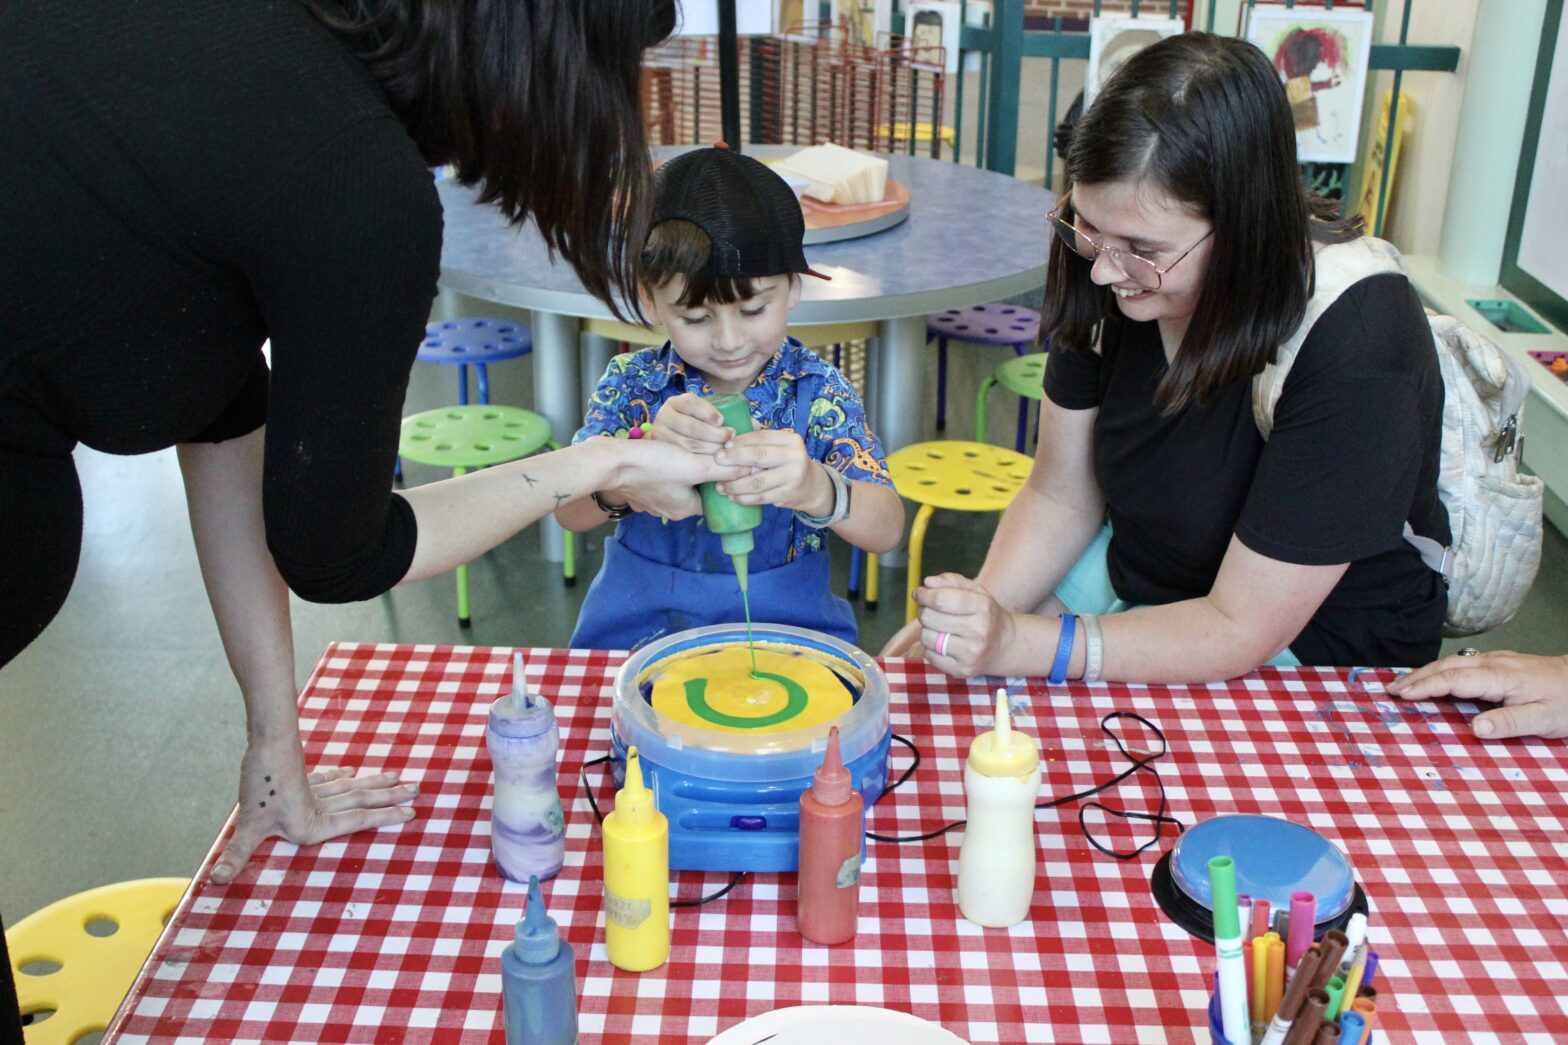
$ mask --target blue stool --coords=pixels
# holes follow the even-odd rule
[[[527,326],[510,321],[488,318],[463,318],[430,324],[416,356],[419,361],[458,366],[458,404],[468,405],[468,366],[474,365],[480,405],[489,405],[487,365],[530,354],[533,346],[531,332]]]
[[[927,339],[937,339],[938,345],[937,431],[945,430],[948,340],[975,344],[1012,347],[1018,356],[1024,355],[1038,342],[1041,320],[1039,312],[1023,306],[1000,303],[988,303],[940,312],[927,316]]]

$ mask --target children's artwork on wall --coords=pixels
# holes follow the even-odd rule
[[[1181,19],[1131,17],[1094,17],[1090,22],[1090,50],[1084,88],[1085,106],[1090,103],[1101,86],[1134,54],[1158,40],[1186,32],[1186,26]]]
[[[1363,227],[1368,234],[1381,235],[1382,230],[1377,226],[1378,198],[1383,182],[1385,164],[1387,168],[1388,198],[1384,205],[1384,219],[1391,212],[1402,144],[1414,120],[1414,101],[1408,92],[1402,92],[1393,137],[1390,142],[1388,132],[1393,93],[1389,91],[1383,94],[1375,135],[1368,147],[1356,212],[1362,219]]]
[[[1300,162],[1349,163],[1355,160],[1373,28],[1373,14],[1364,10],[1331,10],[1258,7],[1248,17],[1247,39],[1269,56],[1284,83],[1295,119]]]
[[[891,33],[893,0],[833,0],[833,20],[836,24],[841,21],[846,24],[849,42],[869,47],[877,47],[881,33]]]
[[[961,29],[961,4],[952,0],[911,0],[906,9],[906,33],[916,61],[941,64],[946,73],[955,75],[958,71],[959,36]]]

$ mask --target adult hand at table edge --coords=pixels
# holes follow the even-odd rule
[[[242,759],[237,818],[233,834],[213,866],[210,877],[216,884],[226,884],[236,879],[258,846],[269,837],[280,837],[299,846],[314,845],[349,833],[408,821],[415,813],[411,804],[418,791],[413,784],[400,784],[394,773],[355,774],[352,769],[332,767],[306,774],[298,742],[273,744],[253,741]]]
[[[895,658],[924,659],[925,650],[920,640],[921,627],[918,619],[907,623],[896,632],[885,644],[878,655],[882,657]]]
[[[1508,651],[1495,651],[1472,656],[1450,656],[1421,667],[1389,684],[1388,692],[1405,700],[1422,700],[1445,697],[1496,702],[1502,705],[1477,714],[1471,721],[1472,732],[1481,739],[1502,739],[1530,735],[1551,739],[1568,737],[1568,656],[1537,656]]]

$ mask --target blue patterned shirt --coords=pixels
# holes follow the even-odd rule
[[[790,337],[744,392],[759,428],[792,429],[801,432],[808,455],[849,478],[892,488],[883,448],[867,423],[861,399],[841,372]],[[715,393],[698,369],[688,367],[667,341],[663,346],[614,357],[590,399],[583,426],[574,434],[573,443],[598,435],[622,436],[634,426],[653,420],[664,401],[687,392],[706,398]],[[788,512],[788,542],[775,547],[758,546],[753,553],[753,568],[771,568],[793,560],[798,555],[822,549],[825,531],[803,525]],[[797,403],[810,403],[805,424],[798,424]],[[667,525],[669,529],[702,525],[699,517]],[[706,563],[669,563],[708,572]],[[763,511],[783,512],[767,505]]]

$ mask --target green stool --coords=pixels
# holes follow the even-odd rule
[[[1048,353],[1041,352],[1020,356],[999,365],[980,385],[976,405],[976,442],[984,442],[987,422],[987,395],[991,388],[998,384],[1020,396],[1015,451],[1024,453],[1028,424],[1028,400],[1040,400],[1043,396],[1043,378]]]
[[[479,404],[447,407],[420,412],[402,419],[399,456],[423,464],[453,469],[454,476],[462,476],[470,470],[519,460],[543,448],[558,449],[547,420],[532,411],[508,406]],[[471,625],[467,564],[455,568],[459,625],[465,629]],[[575,582],[574,535],[569,531],[564,534],[564,584],[570,588]]]

